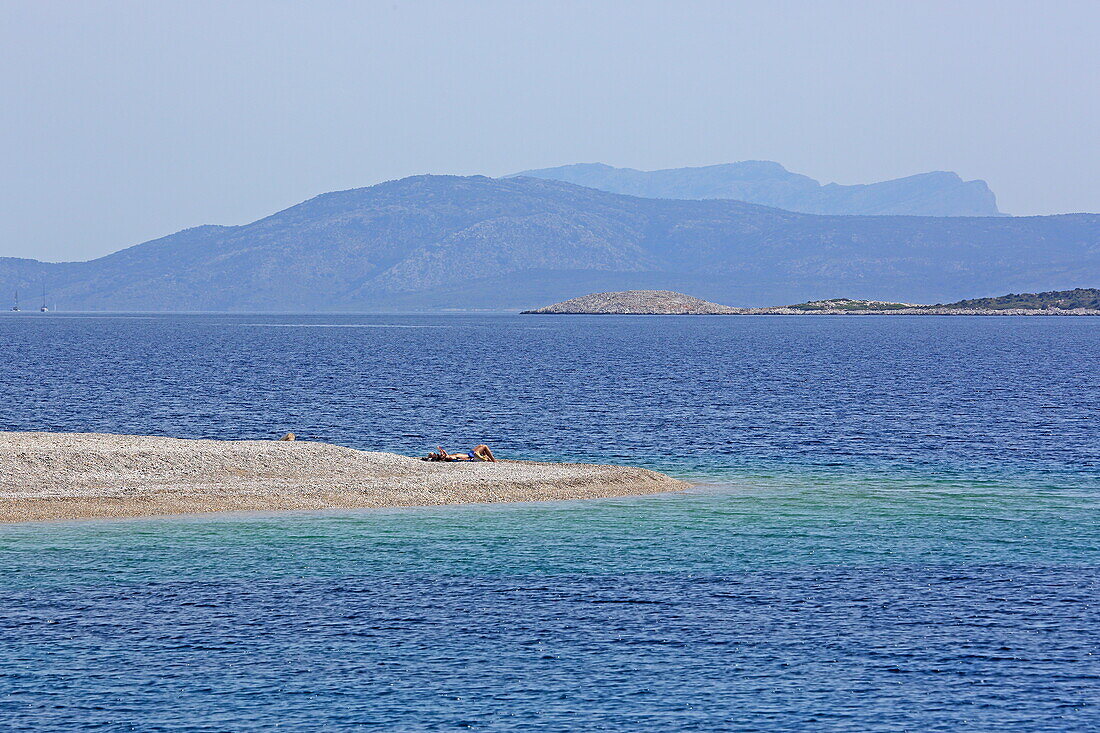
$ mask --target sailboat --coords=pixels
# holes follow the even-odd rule
[[[12,311],[16,312],[20,311],[18,303],[18,291],[15,291],[14,304],[11,309]]]
[[[38,311],[44,313],[48,312],[48,308],[46,302],[46,294],[45,287],[43,287],[42,298],[42,304]]]

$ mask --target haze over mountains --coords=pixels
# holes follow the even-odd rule
[[[848,215],[987,216],[1001,216],[993,193],[982,180],[964,181],[954,172],[937,171],[877,183],[856,185],[822,184],[807,176],[790,172],[778,163],[767,161],[743,161],[737,163],[647,171],[614,167],[599,163],[580,164],[526,171],[515,175],[557,180],[616,193],[650,198],[693,199],[731,199],[805,213]]]
[[[870,299],[942,302],[1007,292],[1055,290],[1100,283],[1100,215],[1088,214],[1022,218],[1000,217],[827,216],[802,214],[730,200],[670,200],[635,198],[546,179],[418,176],[363,188],[325,194],[245,226],[198,226],[88,262],[54,264],[15,258],[0,258],[0,286],[9,294],[17,288],[31,298],[45,282],[51,304],[66,310],[179,310],[278,311],[466,308],[523,309],[600,290],[675,289],[729,305],[781,304],[845,294]]]

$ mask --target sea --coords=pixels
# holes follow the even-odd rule
[[[0,730],[139,731],[339,730],[642,731],[1087,731],[1100,729],[1100,318],[879,316],[679,317],[468,315],[140,315],[28,313],[0,316],[0,430],[90,431],[224,439],[273,439],[293,430],[300,439],[415,455],[488,443],[500,457],[642,465],[694,482],[690,491],[629,498],[371,510],[235,514],[0,525]]]

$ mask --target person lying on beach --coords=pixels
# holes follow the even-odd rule
[[[465,451],[456,453],[448,453],[441,446],[437,446],[439,453],[430,453],[425,460],[434,461],[471,461],[475,460],[479,461],[496,462],[495,456],[487,445],[481,444],[469,451]]]

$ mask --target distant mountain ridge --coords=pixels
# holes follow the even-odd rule
[[[588,292],[665,289],[690,292],[710,301],[738,306],[799,302],[846,292],[884,301],[902,294],[921,303],[947,302],[984,293],[1054,290],[1100,283],[1100,215],[968,218],[829,216],[801,214],[729,200],[663,200],[635,198],[545,179],[440,176],[417,176],[358,189],[324,194],[247,225],[195,227],[87,262],[49,263],[0,257],[0,294],[37,293],[45,283],[51,306],[64,310],[173,311],[313,311],[481,309],[518,310]]]
[[[856,185],[822,184],[810,177],[788,171],[780,164],[769,161],[743,161],[736,163],[646,171],[608,166],[601,163],[579,164],[525,171],[514,175],[559,180],[614,193],[650,198],[693,199],[730,199],[804,213],[836,215],[1000,216],[995,197],[983,180],[964,181],[954,172],[935,171],[883,182]]]

